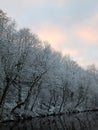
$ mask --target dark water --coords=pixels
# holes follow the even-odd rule
[[[0,130],[98,130],[98,113],[87,113],[83,114],[78,114],[70,116],[64,116],[66,115],[62,116],[51,117],[43,118],[36,118],[31,121],[25,121],[10,123],[0,124]]]

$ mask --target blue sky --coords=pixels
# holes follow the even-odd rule
[[[32,32],[37,33],[39,37],[43,40],[47,40],[55,50],[60,51],[64,54],[70,54],[70,56],[82,66],[86,66],[90,64],[94,64],[98,66],[98,15],[98,0],[0,0],[0,8],[4,11],[11,17],[16,20],[17,24],[18,24],[18,28],[26,27],[31,28]]]

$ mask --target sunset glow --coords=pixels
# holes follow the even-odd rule
[[[76,1],[66,0],[26,0],[1,0],[0,4],[0,8],[6,12],[11,17],[15,19],[18,23],[18,28],[27,27],[31,29],[33,33],[39,34],[38,35],[41,40],[43,40],[48,41],[51,45],[56,51],[60,51],[63,55],[65,54],[69,54],[76,61],[82,66],[84,66],[90,64],[94,64],[98,65],[98,61],[95,59],[98,59],[98,51],[97,53],[98,47],[98,1],[96,0],[81,0],[74,0]]]

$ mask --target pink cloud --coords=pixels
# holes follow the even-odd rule
[[[85,21],[80,22],[77,26],[76,24],[74,28],[75,31],[74,32],[76,36],[76,38],[77,38],[87,43],[92,44],[93,43],[94,45],[94,42],[98,42],[98,14],[97,12],[94,16],[89,19]]]
[[[86,27],[84,28],[78,29],[76,32],[77,35],[79,39],[90,43],[93,42],[91,43],[96,42],[98,41],[98,31],[97,33],[96,29],[88,27]]]
[[[53,24],[47,23],[43,23],[42,26],[41,26],[36,29],[35,27],[35,31],[38,35],[40,39],[48,41],[51,45],[52,47],[53,48],[57,51],[61,52],[63,56],[64,55],[70,55],[72,58],[77,59],[79,59],[74,57],[78,57],[79,54],[80,56],[79,50],[76,48],[72,48],[68,47],[69,41],[70,43],[69,35],[67,34],[68,33],[62,30],[58,27]],[[72,45],[73,47],[73,42]]]
[[[64,48],[64,42],[65,44],[68,40],[68,37],[66,33],[64,32],[58,27],[52,24],[48,23],[44,23],[44,24],[36,29],[35,30],[35,31],[38,35],[40,39],[41,37],[41,39],[49,42],[54,49],[58,51],[62,51],[63,46]]]

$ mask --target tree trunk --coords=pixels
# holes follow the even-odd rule
[[[0,110],[1,108],[0,112],[1,110],[0,114],[2,115],[4,106],[6,95],[10,85],[10,81],[9,78],[6,78],[6,85],[4,89],[3,93],[0,100]]]

